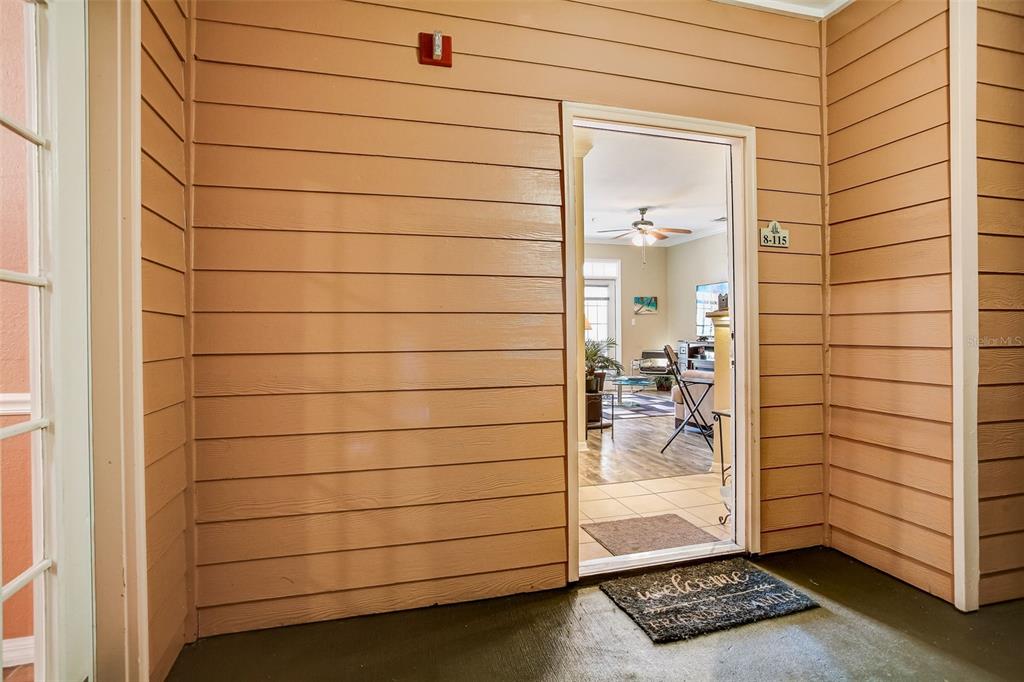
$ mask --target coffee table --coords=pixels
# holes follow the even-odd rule
[[[649,377],[643,376],[626,376],[622,377],[617,377],[611,380],[612,384],[616,385],[617,389],[616,405],[621,406],[629,405],[623,401],[623,386],[628,386],[632,387],[645,388],[651,387],[655,385],[655,381]]]

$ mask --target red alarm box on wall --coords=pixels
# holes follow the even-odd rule
[[[419,37],[418,62],[421,64],[448,67],[452,67],[452,37],[436,32],[430,33],[420,32]]]

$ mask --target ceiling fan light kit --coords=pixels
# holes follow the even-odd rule
[[[691,234],[692,230],[684,228],[656,228],[653,222],[644,218],[649,208],[645,207],[639,209],[640,219],[633,222],[631,228],[621,229],[600,230],[599,233],[619,232],[619,234],[609,238],[614,239],[630,236],[632,245],[642,248],[642,263],[646,265],[646,246],[653,245],[656,241],[668,239],[668,234]]]

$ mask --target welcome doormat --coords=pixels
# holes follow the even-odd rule
[[[676,514],[665,514],[649,517],[631,518],[611,521],[588,523],[581,526],[585,531],[613,555],[622,555],[715,542],[719,539],[685,520]]]
[[[742,559],[721,561],[685,566],[676,569],[607,581],[600,585],[601,590],[632,618],[656,644],[689,639],[700,635],[818,607],[817,603],[802,593]]]

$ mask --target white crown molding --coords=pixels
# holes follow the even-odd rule
[[[852,0],[835,0],[821,7],[814,7],[795,2],[784,0],[715,0],[716,2],[751,8],[783,15],[820,20],[827,18],[852,2]]]
[[[0,393],[0,416],[28,415],[31,414],[31,394],[27,393]]]

